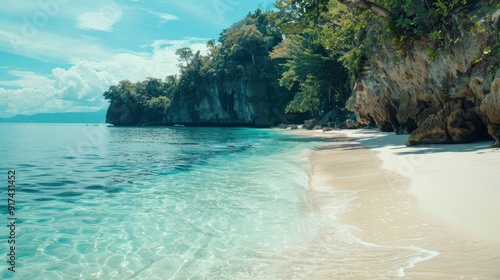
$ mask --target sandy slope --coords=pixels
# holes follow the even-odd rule
[[[336,215],[340,223],[349,226],[354,235],[367,244],[386,249],[374,255],[369,246],[358,248],[359,257],[349,261],[363,264],[354,271],[341,261],[330,259],[331,264],[345,270],[345,278],[364,279],[368,278],[386,279],[383,271],[398,266],[403,267],[405,276],[414,279],[500,279],[500,169],[500,150],[488,148],[490,143],[477,143],[465,145],[442,145],[405,148],[406,137],[370,130],[324,132],[316,131],[310,132],[302,131],[296,132],[323,140],[324,145],[311,154],[312,171],[310,196],[313,204],[325,215]],[[338,199],[328,194],[328,190],[349,195],[349,200],[339,216]],[[397,261],[407,258],[406,264]]]

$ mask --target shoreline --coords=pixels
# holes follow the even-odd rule
[[[370,130],[356,130],[325,132],[300,130],[292,133],[322,138],[326,141],[310,155],[312,170],[309,193],[311,201],[321,214],[328,216],[336,215],[336,221],[350,228],[355,237],[370,245],[390,247],[395,258],[408,258],[407,263],[402,265],[399,277],[404,276],[416,279],[453,279],[463,277],[470,279],[500,279],[500,223],[496,223],[500,208],[495,203],[500,194],[494,182],[500,182],[500,173],[492,173],[493,169],[500,167],[500,151],[489,147],[484,143],[407,147],[403,145],[407,137]],[[334,201],[324,194],[331,190],[348,194],[349,198],[340,212]],[[379,270],[365,271],[365,276],[381,275]],[[397,252],[403,249],[416,249],[406,255]],[[472,178],[476,183],[472,185],[465,178]],[[472,171],[466,166],[477,166]],[[368,261],[367,265],[374,264]]]

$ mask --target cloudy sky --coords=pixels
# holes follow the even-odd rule
[[[147,77],[163,78],[168,75],[178,73],[175,49],[187,46],[206,53],[206,42],[210,39],[217,39],[221,31],[241,19],[249,12],[259,7],[270,9],[274,0],[114,0],[91,0],[81,1],[59,0],[3,0],[0,13],[0,117],[8,117],[18,114],[30,114],[47,112],[94,111],[107,107],[107,102],[102,97],[102,93],[112,85],[123,79],[134,81],[143,80]]]

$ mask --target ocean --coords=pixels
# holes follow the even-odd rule
[[[351,204],[359,193],[327,187],[320,195],[323,201],[329,201],[327,215],[320,211],[312,198],[309,184],[311,177],[310,155],[325,145],[325,139],[301,135],[282,130],[239,128],[141,127],[116,127],[104,125],[1,123],[0,128],[0,167],[4,187],[0,190],[0,219],[4,225],[0,230],[0,253],[5,260],[0,266],[1,279],[228,279],[373,279],[406,278],[404,270],[438,254],[416,246],[379,245],[366,242],[355,236],[359,229],[338,222],[337,215],[359,205]]]
[[[0,127],[1,169],[3,176],[1,219],[7,226],[9,217],[17,217],[15,232],[15,272],[9,271],[10,264],[4,261],[0,274],[2,279],[229,279],[269,277],[261,274],[276,265],[276,257],[314,237],[316,231],[324,221],[309,203],[305,193],[308,186],[309,170],[307,152],[317,143],[276,130],[236,128],[140,127],[116,127],[103,125],[3,123]],[[15,210],[13,214],[8,211],[7,173],[15,169]],[[0,235],[0,249],[4,258],[9,252],[9,228],[4,226]]]

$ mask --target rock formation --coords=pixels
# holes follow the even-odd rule
[[[485,20],[481,23],[485,32],[462,32],[461,40],[448,50],[438,50],[435,56],[429,56],[430,44],[422,41],[417,41],[411,49],[407,50],[405,55],[397,56],[395,48],[389,45],[371,47],[373,55],[369,62],[365,62],[355,86],[351,106],[357,114],[358,121],[363,124],[375,123],[382,131],[394,131],[399,134],[411,134],[406,145],[413,145],[423,143],[465,143],[490,135],[495,141],[495,146],[500,146],[500,54],[498,50],[500,46],[500,11],[496,11],[491,20]]]
[[[283,113],[286,102],[277,100],[273,101],[273,97],[277,96],[275,87],[268,81],[251,82],[244,79],[237,79],[230,81],[211,81],[202,83],[194,93],[179,92],[175,95],[169,108],[164,112],[156,112],[148,108],[143,108],[140,104],[132,102],[112,102],[107,110],[106,122],[116,125],[172,125],[177,124],[207,126],[233,126],[266,127],[272,126],[282,122],[286,122],[296,116]]]
[[[276,118],[272,113],[270,108],[259,108],[257,97],[259,92],[268,92],[273,89],[268,89],[265,83],[251,83],[247,81],[235,80],[221,83],[213,82],[204,84],[195,92],[194,96],[180,94],[175,97],[162,122],[168,124],[179,123],[184,124],[207,125],[215,125],[222,126],[226,125],[237,126],[249,126],[264,127],[273,125]]]

